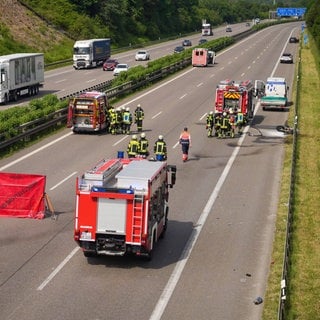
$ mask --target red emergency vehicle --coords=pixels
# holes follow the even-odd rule
[[[154,246],[158,239],[163,236],[167,228],[168,212],[169,188],[175,184],[176,174],[176,167],[160,161],[151,161],[144,159],[104,159],[77,179],[76,186],[76,201],[74,239],[82,249],[85,256],[108,255],[124,255],[128,253],[144,256],[151,259]]]
[[[227,79],[222,81],[218,84],[216,89],[215,104],[215,114],[220,113],[232,111],[237,113],[241,112],[243,115],[245,123],[253,118],[254,110],[254,105],[253,100],[255,95],[255,91],[254,86],[251,80],[240,81],[236,81]]]
[[[107,114],[109,106],[107,97],[105,93],[96,91],[82,93],[75,97],[70,98],[69,103],[68,114],[67,127],[72,128],[73,132],[95,132],[100,131],[107,130],[109,123]]]
[[[192,50],[192,66],[197,67],[201,67],[199,66],[205,67],[203,66],[208,66],[208,64],[214,64],[215,62],[215,52],[213,51],[211,51],[205,48],[196,48]]]

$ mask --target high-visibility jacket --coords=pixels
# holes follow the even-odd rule
[[[132,116],[130,112],[129,111],[125,111],[123,114],[122,120],[124,124],[131,124],[132,122]]]
[[[243,113],[239,112],[238,111],[237,118],[237,124],[242,124],[244,121],[244,117]]]
[[[164,155],[166,155],[167,151],[166,144],[163,140],[157,140],[155,143],[154,150],[155,154]]]
[[[212,127],[214,122],[214,118],[213,114],[209,114],[206,119],[206,122],[207,126]]]
[[[186,131],[183,131],[180,136],[179,143],[180,141],[180,144],[190,145],[191,143],[191,138],[190,134]]]
[[[143,120],[144,118],[144,112],[142,108],[140,107],[141,108],[137,108],[135,111],[135,120]]]
[[[145,138],[141,138],[139,142],[140,142],[140,153],[143,154],[147,153],[148,152],[148,148],[149,144],[147,139]]]
[[[222,120],[221,128],[223,129],[227,129],[229,124],[229,118],[227,117],[223,117]]]
[[[117,115],[115,111],[111,111],[109,114],[110,116],[110,120],[111,124],[115,124],[117,119]]]
[[[130,155],[133,156],[138,155],[138,154],[140,150],[140,145],[139,141],[135,140],[131,140],[128,145],[127,152],[130,157]]]

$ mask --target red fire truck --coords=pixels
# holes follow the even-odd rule
[[[227,113],[231,110],[234,112],[242,112],[244,119],[244,123],[246,123],[253,118],[254,110],[254,105],[253,100],[255,92],[254,86],[251,80],[240,81],[236,81],[227,79],[222,81],[218,84],[216,89],[215,104],[215,113],[220,113],[227,112]]]
[[[109,127],[108,120],[108,114],[107,114],[109,106],[106,94],[101,92],[94,91],[82,93],[75,97],[70,98],[69,104],[68,113],[67,127],[72,128],[73,132],[77,133],[80,132],[96,132],[105,130]]]
[[[116,159],[104,159],[77,179],[76,186],[76,202],[74,239],[82,249],[85,256],[110,255],[122,256],[128,253],[144,256],[151,259],[154,246],[160,237],[163,237],[167,227],[168,213],[169,188],[175,184],[176,176],[176,166],[170,165],[164,162],[141,159],[131,159],[120,158]]]

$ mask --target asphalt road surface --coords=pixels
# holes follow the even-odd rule
[[[141,319],[197,319],[250,320],[261,318],[263,303],[256,306],[253,302],[257,296],[264,297],[269,268],[277,209],[283,156],[284,135],[276,131],[276,126],[284,123],[288,112],[262,111],[257,99],[254,119],[242,136],[232,139],[206,138],[205,114],[213,109],[216,85],[223,79],[246,80],[265,80],[270,75],[286,77],[292,88],[295,65],[278,65],[279,58],[284,50],[297,54],[298,44],[288,44],[289,37],[299,35],[300,23],[274,26],[255,34],[218,54],[215,65],[207,68],[188,68],[166,80],[121,102],[133,110],[139,102],[145,110],[144,130],[151,145],[161,133],[168,145],[168,164],[177,164],[177,183],[170,193],[169,225],[165,238],[157,244],[153,260],[148,262],[132,257],[113,257],[85,258],[73,239],[73,219],[75,204],[75,178],[103,158],[115,158],[118,150],[125,150],[130,136],[102,134],[74,134],[66,129],[0,162],[0,170],[7,172],[46,174],[46,192],[50,197],[57,215],[56,221],[48,218],[41,220],[1,218],[0,231],[0,318],[4,320],[63,319],[92,319],[96,320]],[[190,160],[183,164],[178,139],[183,126],[188,126],[192,136]],[[71,71],[84,76],[78,82],[96,78],[95,74],[107,74],[101,70]],[[54,71],[60,74],[58,79],[63,83],[63,71]],[[62,89],[57,87],[47,88],[52,92]]]

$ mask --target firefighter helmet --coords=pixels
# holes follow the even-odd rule
[[[159,135],[158,139],[161,140],[163,140],[163,135]]]
[[[136,106],[139,108],[142,106],[139,104]]]
[[[137,139],[137,135],[132,135],[132,139],[135,140]]]
[[[141,138],[145,138],[146,136],[146,134],[145,133],[141,133],[140,137],[141,135]]]
[[[128,107],[124,110],[129,111],[130,111],[130,108]]]
[[[227,113],[225,112],[223,112],[223,116],[226,117],[227,115]]]
[[[210,111],[209,114],[212,115],[213,113],[213,111]]]

